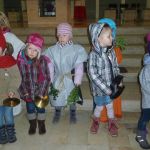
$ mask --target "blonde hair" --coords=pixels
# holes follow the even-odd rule
[[[0,27],[4,28],[2,27],[10,28],[10,24],[8,19],[6,15],[2,12],[0,10]]]

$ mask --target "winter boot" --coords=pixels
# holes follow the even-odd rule
[[[99,118],[93,118],[92,127],[91,125],[90,131],[92,134],[96,134],[98,132],[99,126]]]
[[[6,132],[5,126],[1,126],[3,127],[0,127],[0,144],[6,144],[8,141],[7,137]]]
[[[32,135],[36,133],[37,121],[36,119],[32,119],[34,120],[29,120],[30,126],[28,132],[29,135]]]
[[[61,114],[61,109],[55,109],[55,113],[53,119],[53,121],[52,121],[54,124],[59,122]]]
[[[70,123],[76,124],[75,123],[77,122],[76,114],[76,110],[70,110]]]
[[[8,142],[11,143],[15,142],[17,140],[16,135],[16,134],[15,130],[14,125],[7,125],[6,128],[7,132]]]
[[[108,130],[111,136],[116,137],[114,136],[118,136],[118,127],[117,123],[115,119],[109,119],[108,124]]]
[[[138,130],[137,134],[135,138],[135,139],[139,144],[141,148],[146,149],[150,149],[150,145],[147,140],[146,137],[146,133],[147,132]]]
[[[46,132],[45,124],[45,120],[38,120],[38,121],[39,134],[45,134]]]

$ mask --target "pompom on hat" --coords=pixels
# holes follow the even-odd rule
[[[6,41],[1,29],[0,30],[0,48],[1,46],[2,50],[5,50],[6,46]]]
[[[44,38],[38,33],[34,33],[30,34],[27,38],[26,43],[30,43],[36,46],[40,49],[42,50],[44,43]]]
[[[71,39],[73,35],[72,34],[72,26],[68,23],[60,23],[57,27],[57,36],[64,34],[68,34],[70,37]]]

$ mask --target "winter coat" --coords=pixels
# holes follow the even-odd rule
[[[91,36],[92,44],[92,46],[93,46],[88,58],[88,62],[87,66],[88,70],[88,74],[91,82],[91,86],[92,92],[94,96],[104,96],[109,95],[110,92],[111,94],[110,84],[112,83],[112,79],[119,74],[119,70],[117,61],[115,53],[113,47],[109,48],[102,48],[99,43],[98,40],[98,38],[103,28],[104,24],[97,23],[89,25],[89,30]]]
[[[27,102],[35,101],[34,100],[35,96],[44,96],[48,94],[48,90],[50,83],[50,75],[48,67],[47,59],[43,56],[40,57],[38,61],[38,64],[36,64],[35,60],[30,60],[25,54],[23,49],[19,54],[18,57],[17,62],[21,76],[22,80],[20,85],[19,88],[19,93],[21,98]]]
[[[77,44],[69,43],[65,45],[62,48],[61,45],[58,43],[55,44],[55,45],[47,49],[44,53],[44,55],[45,55],[51,59],[54,65],[55,71],[54,75],[54,79],[53,84],[54,88],[58,89],[59,91],[58,98],[57,96],[55,101],[51,96],[50,102],[51,101],[52,106],[65,106],[67,103],[67,99],[70,93],[75,86],[73,80],[72,81],[71,71],[78,65],[86,61],[87,59],[87,54],[82,46]]]
[[[143,65],[144,65],[139,75],[139,79],[141,87],[142,99],[142,108],[145,109],[150,108],[150,56],[147,52],[147,54],[145,54],[143,61]]]
[[[18,90],[19,85],[21,81],[20,74],[17,66],[16,64],[12,66],[7,68],[0,68],[0,106],[1,106],[4,99],[8,98],[8,92],[10,91],[15,92],[15,97],[19,98],[19,94],[17,90]]]

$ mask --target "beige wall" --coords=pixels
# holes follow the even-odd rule
[[[58,23],[68,21],[69,15],[69,0],[56,0],[56,17],[40,17],[39,15],[38,4],[38,0],[27,0],[27,10],[28,22],[28,26],[33,27],[33,26],[36,27],[43,27],[56,26]]]

